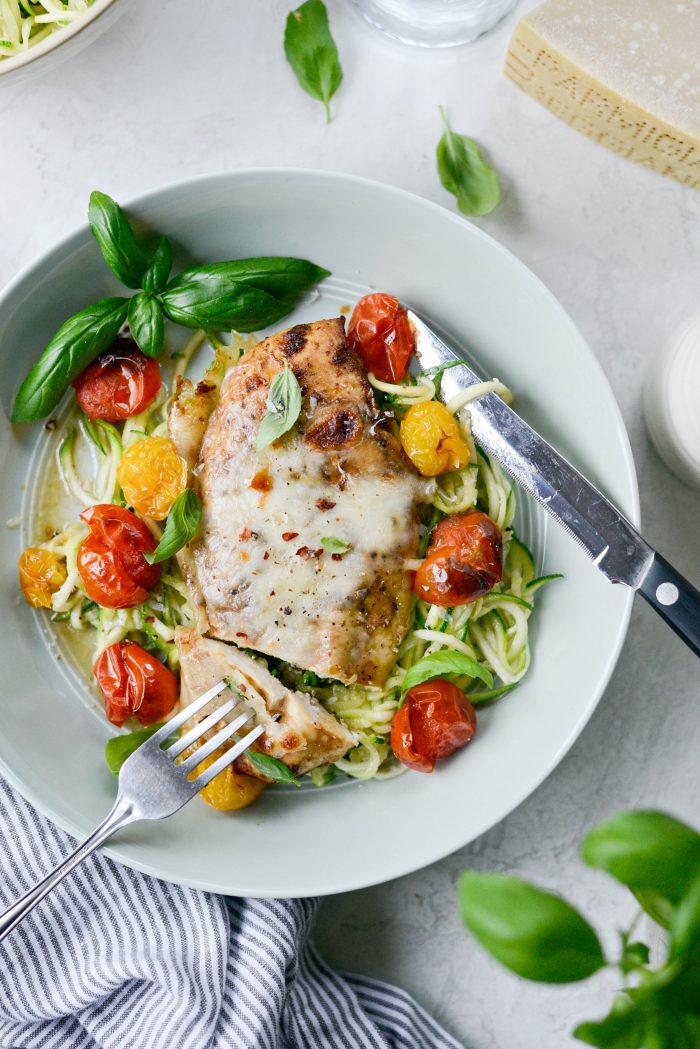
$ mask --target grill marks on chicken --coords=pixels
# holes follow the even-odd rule
[[[294,327],[267,339],[248,352],[223,380],[218,404],[209,417],[194,472],[204,508],[201,538],[190,547],[194,570],[189,581],[197,591],[211,635],[283,659],[326,677],[380,687],[397,658],[398,646],[408,626],[411,604],[410,578],[402,563],[418,553],[417,502],[427,494],[377,407],[361,363],[347,345],[342,318]],[[302,414],[292,430],[259,454],[255,447],[257,431],[265,411],[270,382],[287,362],[302,388]],[[326,550],[321,539],[335,537],[350,546],[345,555]],[[183,433],[182,414],[175,416]]]

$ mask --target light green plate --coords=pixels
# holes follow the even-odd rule
[[[524,500],[520,523],[538,553],[541,570],[563,572],[567,577],[541,593],[532,633],[533,663],[526,681],[508,698],[480,715],[477,740],[430,776],[410,772],[394,780],[301,791],[269,789],[258,803],[238,815],[219,814],[197,801],[163,824],[145,824],[121,834],[107,850],[113,858],[162,878],[232,895],[297,896],[350,890],[396,877],[433,862],[483,833],[525,799],[562,758],[587,722],[613,670],[628,624],[632,593],[607,583],[572,540]],[[638,515],[637,487],[628,441],[614,397],[595,359],[562,307],[526,267],[481,231],[458,216],[399,190],[346,176],[309,171],[271,170],[229,173],[176,184],[129,203],[129,210],[146,224],[173,237],[182,250],[202,261],[270,254],[306,256],[332,270],[333,278],[299,308],[289,323],[331,316],[370,287],[395,293],[463,344],[490,375],[497,375],[515,391],[518,410],[593,479],[636,522]],[[0,295],[0,366],[3,377],[0,453],[4,517],[22,516],[21,528],[6,532],[2,547],[2,585],[0,770],[33,804],[71,833],[82,837],[106,814],[116,787],[103,762],[103,747],[110,730],[83,681],[50,644],[44,617],[28,608],[17,593],[16,560],[30,536],[29,510],[36,462],[47,437],[41,426],[11,428],[7,420],[13,391],[50,336],[70,313],[117,290],[86,226],[38,259]]]

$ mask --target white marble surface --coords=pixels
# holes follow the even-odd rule
[[[645,369],[669,332],[698,307],[700,194],[628,163],[563,126],[503,78],[501,68],[513,18],[475,46],[426,54],[387,42],[360,21],[348,0],[328,2],[346,74],[328,127],[320,106],[298,90],[281,53],[281,34],[288,3],[211,0],[206,4],[165,1],[128,5],[125,15],[105,37],[61,67],[23,85],[0,85],[0,285],[43,248],[84,220],[88,192],[97,186],[121,199],[189,175],[246,166],[304,166],[352,172],[399,185],[451,207],[437,179],[433,154],[439,134],[437,104],[445,104],[455,128],[480,139],[502,176],[504,202],[478,223],[522,258],[553,290],[580,327],[605,369],[625,416],[638,466],[645,533],[697,583],[699,497],[668,475],[648,443],[641,415],[641,388]],[[566,892],[611,932],[631,908],[613,884],[581,867],[576,844],[588,826],[625,806],[654,805],[696,820],[700,775],[700,690],[697,661],[648,609],[638,605],[618,668],[596,715],[561,766],[527,802],[486,836],[442,863],[388,885],[327,900],[322,909],[318,942],[332,962],[397,981],[412,992],[470,1049],[554,1049],[575,1044],[567,1035],[575,1021],[603,1011],[606,978],[572,988],[548,989],[522,983],[493,965],[460,928],[454,898],[456,879],[465,866],[512,871]]]

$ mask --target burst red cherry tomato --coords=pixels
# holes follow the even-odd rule
[[[418,597],[430,603],[445,607],[469,603],[488,593],[502,579],[502,534],[498,526],[485,514],[477,510],[470,510],[465,513],[445,518],[434,529],[425,559],[415,574],[413,588]]]
[[[368,370],[382,381],[397,382],[405,378],[410,358],[415,353],[415,337],[405,309],[395,297],[382,293],[374,293],[361,298],[353,310],[348,327],[348,339],[351,347],[360,357]]]
[[[135,717],[145,726],[160,720],[172,710],[178,695],[178,683],[174,674],[154,656],[133,641],[122,641],[108,647],[98,658],[93,671],[104,697],[106,715],[113,724],[122,725],[128,717]]]
[[[392,726],[391,741],[393,752],[401,762],[414,770],[429,773],[433,771],[437,760],[448,756],[471,740],[476,732],[477,724],[476,714],[472,705],[461,690],[445,679],[434,679],[415,686],[407,693],[406,700],[395,716]]]
[[[145,356],[131,339],[122,337],[115,340],[109,349],[84,369],[73,383],[79,405],[89,418],[115,422],[140,413],[153,401],[161,386],[160,370],[156,361]]]
[[[124,608],[141,604],[160,578],[160,565],[151,565],[144,559],[144,553],[154,551],[157,543],[145,524],[129,510],[112,504],[101,504],[89,508],[80,515],[91,530],[79,549],[77,563],[78,570],[89,597],[105,608]]]

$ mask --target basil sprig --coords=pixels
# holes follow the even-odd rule
[[[248,749],[245,755],[247,760],[258,770],[274,782],[281,783],[290,783],[300,787],[299,781],[294,776],[290,769],[281,761],[265,753]]]
[[[506,875],[469,871],[460,879],[459,906],[466,927],[497,960],[524,978],[553,984],[583,980],[605,966],[617,966],[622,989],[605,1018],[579,1024],[573,1033],[583,1043],[605,1049],[689,1049],[700,1041],[700,833],[663,812],[641,811],[620,814],[593,829],[582,843],[581,854],[587,864],[604,870],[632,891],[655,922],[661,910],[668,931],[665,956],[652,968],[648,945],[633,939],[634,923],[620,934],[620,948],[610,960],[605,957],[597,935],[585,918],[558,896]]]
[[[259,452],[290,430],[299,417],[302,402],[300,385],[286,361],[284,367],[274,378],[269,388],[266,413],[261,421],[257,434],[256,448]]]
[[[173,253],[168,238],[160,237],[152,253],[139,243],[128,219],[118,204],[105,194],[95,191],[90,197],[89,222],[104,259],[122,283],[139,292],[130,298],[108,298],[84,309],[63,324],[23,382],[13,405],[12,422],[27,422],[42,418],[54,410],[71,381],[111,344],[128,317],[132,335],[143,352],[155,358],[163,349],[165,317],[186,327],[255,331],[273,324],[292,310],[298,296],[328,275],[328,271],[306,260],[281,257],[252,258],[193,267],[169,280]]]
[[[458,209],[465,215],[484,215],[493,210],[500,202],[500,188],[497,174],[483,158],[478,145],[473,139],[452,131],[442,106],[440,112],[445,129],[437,147],[437,166],[440,179],[445,189],[456,197]]]
[[[428,680],[439,677],[447,677],[454,675],[481,679],[490,689],[493,684],[493,676],[489,670],[472,658],[461,652],[455,650],[443,649],[425,656],[410,668],[406,674],[401,685],[401,690],[405,692],[416,685]]]
[[[200,527],[202,512],[202,505],[199,497],[193,489],[187,488],[176,497],[170,509],[162,536],[156,549],[152,552],[143,553],[145,558],[150,564],[157,564],[170,558],[195,537]]]
[[[343,74],[336,45],[330,30],[326,6],[321,0],[308,0],[290,13],[287,18],[284,39],[285,55],[303,90],[324,104],[327,122],[331,120],[330,101],[341,83]]]
[[[110,771],[117,777],[122,766],[129,756],[158,730],[162,727],[162,723],[158,723],[127,733],[122,733],[110,738],[105,745],[105,759]],[[167,737],[163,746],[166,747],[172,745],[178,738],[176,734]]]
[[[127,318],[129,302],[126,298],[114,297],[105,299],[79,312],[64,323],[49,343],[42,355],[27,375],[17,394],[12,411],[12,421],[16,423],[40,419],[51,413],[57,405],[66,389],[87,365],[111,345]]]
[[[193,267],[173,278],[161,294],[159,299],[168,318],[186,327],[250,332],[271,325],[290,312],[298,295],[329,275],[327,271],[303,259],[264,257],[237,260]]]

